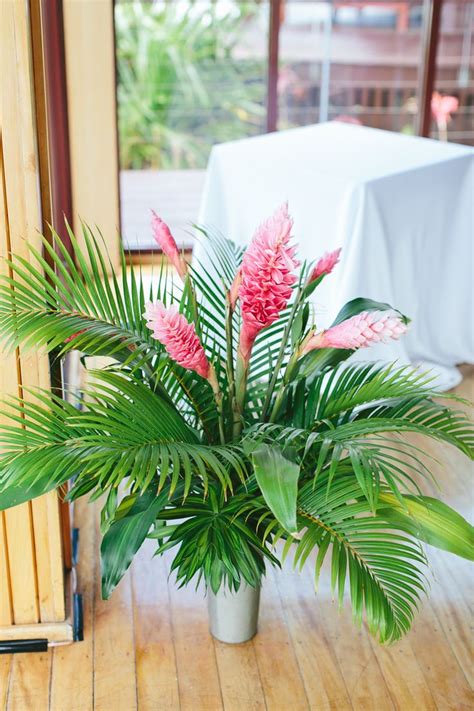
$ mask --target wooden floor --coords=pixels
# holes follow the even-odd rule
[[[326,575],[315,597],[310,569],[302,577],[286,566],[284,572],[269,571],[263,587],[259,633],[252,642],[234,647],[216,642],[208,635],[205,603],[202,593],[192,589],[178,590],[168,579],[169,560],[152,559],[153,545],[146,545],[109,602],[101,602],[99,588],[97,510],[83,502],[76,507],[76,522],[80,529],[79,586],[85,598],[85,641],[70,646],[51,649],[48,654],[0,656],[0,709],[11,711],[81,711],[182,710],[191,711],[247,711],[261,709],[272,711],[333,710],[358,709],[362,711],[472,709],[472,612],[469,605],[473,590],[472,568],[466,561],[432,550],[433,577],[430,600],[425,602],[412,631],[405,639],[392,647],[380,648],[365,631],[354,628],[347,609],[339,614],[329,592]],[[429,450],[446,461],[446,468],[436,467],[447,500],[468,516],[472,515],[471,467],[458,452],[441,445]],[[459,391],[473,397],[474,369],[469,369]]]

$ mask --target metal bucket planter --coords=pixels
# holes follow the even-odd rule
[[[257,633],[260,593],[260,587],[254,588],[243,583],[237,592],[232,592],[223,585],[215,595],[209,588],[208,595],[209,629],[213,637],[220,641],[231,644],[243,643],[251,639]]]

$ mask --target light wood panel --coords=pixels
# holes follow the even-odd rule
[[[0,207],[0,257],[7,257],[13,252],[29,260],[28,243],[41,250],[39,233],[41,222],[38,157],[36,131],[36,97],[34,92],[29,3],[25,1],[0,3],[0,29],[2,92],[0,110],[0,178],[1,184]],[[8,571],[0,586],[0,624],[30,625],[39,622],[55,622],[65,620],[65,595],[61,536],[57,496],[54,492],[38,500],[8,510],[2,514],[2,528],[0,564],[8,562]],[[21,348],[15,353],[2,355],[2,367],[0,371],[0,395],[29,395],[24,388],[38,386],[44,388],[49,387],[49,369],[47,356],[39,351],[24,352]],[[2,261],[0,269],[8,274],[7,265]],[[8,621],[8,608],[12,612]],[[2,626],[2,638],[6,634]]]
[[[112,0],[63,0],[68,104],[69,138],[70,143],[74,222],[75,231],[80,234],[80,218],[93,228],[96,224],[103,234],[113,264],[118,268],[119,260],[119,189],[115,81],[115,56]]]

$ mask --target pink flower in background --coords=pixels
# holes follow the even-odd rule
[[[451,119],[451,114],[458,110],[459,106],[459,101],[457,97],[446,95],[444,96],[434,91],[431,101],[431,110],[438,126],[446,126]]]
[[[341,250],[343,248],[339,248],[332,252],[326,252],[318,261],[312,271],[308,280],[308,284],[314,281],[324,275],[330,274],[339,261]]]
[[[375,312],[362,312],[325,331],[312,335],[302,349],[303,354],[315,349],[327,348],[354,349],[365,347],[378,342],[385,342],[389,339],[397,339],[407,331],[407,327],[399,317],[389,312]]]
[[[338,122],[361,126],[363,125],[361,121],[355,117],[348,115],[339,115],[333,119],[333,121]]]
[[[187,265],[179,251],[175,240],[171,233],[167,224],[152,210],[152,229],[154,239],[172,264],[176,269],[180,277],[184,280],[187,270]]]
[[[293,222],[288,213],[287,204],[284,204],[258,228],[243,257],[241,272],[241,284],[239,290],[243,323],[240,338],[239,351],[244,360],[248,361],[253,344],[258,333],[278,319],[280,313],[287,305],[292,293],[292,287],[297,279],[292,272],[299,264],[294,258],[296,248],[290,245],[291,233]]]
[[[68,343],[72,341],[77,337],[83,333],[87,331],[86,327],[73,334],[64,340],[64,343]]]
[[[164,345],[170,357],[183,367],[194,371],[205,378],[209,378],[211,369],[210,364],[206,356],[202,345],[197,335],[193,324],[188,323],[185,317],[179,313],[178,307],[174,304],[167,308],[160,302],[147,302],[144,317],[147,321],[147,326],[153,332],[153,336]]]

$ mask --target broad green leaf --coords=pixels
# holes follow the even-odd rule
[[[411,320],[388,303],[378,302],[371,299],[361,297],[352,300],[345,304],[343,308],[339,312],[332,324],[334,326],[364,311],[383,311],[388,310],[395,311],[407,325]]]
[[[161,509],[165,506],[168,498],[168,492],[163,491],[157,497],[152,490],[148,490],[137,498],[134,504],[125,515],[120,517],[113,522],[102,539],[101,550],[102,594],[103,599],[108,599],[130,565],[134,556],[144,541],[152,525]]]
[[[256,479],[267,504],[277,519],[286,531],[293,534],[298,532],[296,516],[296,507],[298,488],[298,481],[300,470],[300,466],[284,457],[279,448],[266,445],[261,445],[253,452],[252,457]]]
[[[67,473],[66,476],[58,480],[47,481],[42,477],[32,485],[28,487],[23,486],[7,485],[3,491],[0,491],[0,511],[19,505],[44,494],[56,488],[66,481],[70,477],[70,473]]]
[[[378,513],[402,529],[433,546],[450,552],[467,559],[474,560],[474,528],[459,514],[446,504],[432,497],[404,495],[402,497],[406,510],[392,493],[382,493],[379,498],[381,503],[389,504],[389,508],[379,508]]]

